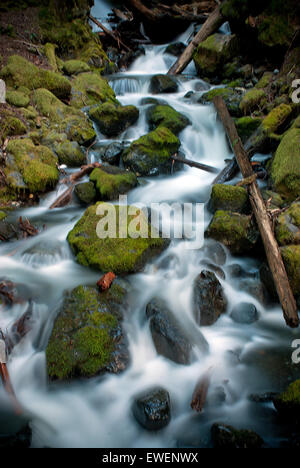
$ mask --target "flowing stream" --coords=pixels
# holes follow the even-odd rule
[[[38,236],[13,243],[0,244],[1,276],[24,286],[24,297],[33,299],[33,329],[14,349],[9,359],[8,367],[16,394],[31,422],[33,430],[32,447],[204,447],[209,445],[211,423],[220,421],[255,430],[270,444],[277,445],[283,436],[274,423],[276,414],[272,403],[255,403],[249,400],[248,394],[280,390],[287,382],[292,350],[291,343],[298,333],[285,327],[280,306],[267,306],[254,294],[251,285],[257,285],[259,261],[249,258],[233,258],[227,251],[226,262],[222,267],[226,274],[226,280],[220,279],[228,300],[228,311],[212,327],[202,327],[201,331],[209,345],[209,354],[203,355],[199,347],[201,339],[200,328],[193,318],[191,301],[193,280],[214,256],[207,240],[201,250],[187,250],[183,241],[173,240],[165,252],[146,267],[144,271],[127,278],[131,285],[130,306],[124,318],[124,328],[128,337],[131,361],[127,370],[119,375],[110,375],[49,387],[46,374],[45,350],[64,291],[82,284],[95,284],[100,274],[76,263],[65,238],[85,209],[75,203],[65,208],[49,210],[50,205],[60,192],[64,190],[63,186],[41,199],[40,206],[19,210],[11,215],[12,220],[22,215],[38,226],[46,225],[46,229]],[[217,120],[214,108],[195,104],[183,97],[188,91],[203,89],[204,83],[194,75],[193,65],[190,65],[184,77],[179,78],[180,86],[177,93],[157,96],[187,116],[192,123],[180,135],[182,150],[188,159],[209,164],[221,170],[231,154],[223,129]],[[149,131],[145,116],[148,105],[141,105],[141,99],[152,95],[148,91],[151,75],[158,73],[166,73],[174,58],[164,54],[164,46],[147,46],[146,55],[138,58],[127,72],[110,76],[109,80],[122,104],[134,104],[140,111],[139,121],[120,136],[118,141],[135,139]],[[150,178],[128,194],[128,203],[179,202],[207,203],[215,175],[187,166],[175,174]],[[194,361],[188,366],[178,365],[156,353],[145,314],[145,306],[155,295],[164,298],[188,334],[193,345]],[[172,420],[166,428],[158,432],[147,432],[138,425],[131,414],[132,397],[140,391],[156,384],[165,387],[170,393],[172,405]],[[211,365],[213,370],[207,405],[203,414],[196,414],[189,408],[194,387],[198,379]],[[236,324],[229,316],[230,308],[241,302],[251,302],[257,307],[260,319],[252,325]],[[0,328],[6,329],[25,312],[28,303],[14,305],[11,309],[0,308]],[[4,409],[7,405],[7,396],[0,387],[1,422],[13,426],[15,420]],[[99,132],[97,144],[104,145],[114,140],[107,140]],[[232,265],[240,265],[241,277],[232,274]],[[91,162],[98,160],[96,148],[89,152]],[[178,40],[186,41],[191,32],[191,28]],[[206,209],[204,226],[210,221],[211,215]]]

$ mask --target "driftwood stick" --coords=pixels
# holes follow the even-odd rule
[[[235,158],[233,158],[224,168],[213,181],[213,185],[218,184],[222,184],[232,179],[239,171],[238,165]]]
[[[209,385],[210,385],[211,375],[212,368],[209,368],[200,378],[197,383],[193,393],[191,404],[191,408],[197,412],[201,412],[203,409],[206,401]]]
[[[58,208],[66,206],[71,200],[74,187],[73,184],[72,186],[65,190],[55,201],[50,207],[50,209]]]
[[[209,16],[197,34],[171,68],[169,69],[168,74],[172,74],[175,75],[181,73],[185,69],[192,59],[193,53],[197,46],[206,39],[217,30],[218,30],[224,21],[221,11],[219,5]]]
[[[119,48],[120,44],[128,51],[132,50],[127,46],[127,45],[123,43],[121,39],[116,36],[113,32],[104,26],[104,25],[91,15],[89,15],[89,19],[93,22],[104,31],[104,33],[110,36],[113,40],[117,42]]]
[[[207,172],[214,173],[218,173],[218,170],[215,168],[211,166],[186,159],[180,157],[176,155],[172,155],[171,158],[173,160],[187,165],[191,167],[195,167],[199,169],[203,170]]]
[[[299,319],[296,304],[277,242],[275,238],[269,216],[266,207],[256,180],[254,180],[248,187],[249,194],[252,207],[260,232],[264,245],[267,258],[277,291],[279,299],[281,303],[285,320],[288,326],[295,328],[299,325]],[[254,175],[248,156],[238,135],[237,130],[224,101],[221,96],[216,96],[213,101],[219,116],[223,123],[230,140],[234,152],[242,174],[245,179]]]

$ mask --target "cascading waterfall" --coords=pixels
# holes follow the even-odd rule
[[[38,207],[21,210],[17,214],[30,219],[33,224],[48,226],[39,236],[22,241],[0,245],[0,260],[6,279],[25,285],[26,297],[33,300],[33,329],[13,350],[8,365],[12,381],[18,398],[32,422],[33,430],[33,447],[203,447],[209,445],[209,430],[212,422],[229,420],[241,426],[254,428],[265,440],[275,444],[279,437],[271,423],[275,411],[270,403],[258,405],[246,398],[250,393],[275,389],[276,385],[264,368],[255,365],[255,353],[275,347],[288,349],[295,333],[285,327],[280,306],[267,309],[259,300],[241,287],[241,279],[232,276],[231,264],[238,264],[245,273],[244,281],[257,276],[257,261],[247,258],[232,258],[228,252],[225,265],[226,280],[220,280],[229,302],[229,309],[241,302],[252,302],[260,313],[260,320],[252,325],[241,325],[232,321],[228,314],[224,314],[213,327],[200,328],[193,318],[191,302],[193,280],[205,266],[208,257],[208,241],[201,250],[188,250],[184,248],[184,241],[174,240],[162,256],[147,266],[143,272],[127,278],[131,285],[130,306],[124,318],[124,327],[128,337],[131,360],[129,368],[119,375],[111,375],[55,386],[49,391],[46,374],[45,349],[64,291],[82,284],[95,284],[100,274],[77,264],[67,245],[66,236],[83,213],[83,208],[75,204],[49,212],[49,207],[58,194],[54,192],[45,196]],[[206,163],[220,169],[224,168],[224,161],[231,156],[223,129],[218,122],[213,108],[192,103],[183,96],[203,83],[193,75],[192,64],[187,72],[190,77],[182,77],[178,93],[159,96],[193,122],[180,135],[182,150],[188,159]],[[148,132],[145,115],[149,105],[141,105],[141,99],[152,95],[148,92],[151,75],[167,72],[171,58],[163,53],[166,46],[146,46],[146,55],[138,58],[128,72],[109,77],[120,103],[136,105],[140,110],[139,121],[120,136],[118,141],[131,141]],[[214,175],[192,168],[186,167],[176,174],[151,178],[128,194],[128,203],[142,202],[148,205],[153,202],[208,202]],[[188,366],[178,365],[156,354],[145,315],[145,305],[155,296],[164,298],[189,336],[194,349],[194,361]],[[162,431],[150,433],[138,426],[131,413],[132,397],[140,391],[156,384],[164,387],[170,392],[172,403],[172,418],[170,424]],[[200,415],[194,414],[189,406],[196,381],[211,365],[213,369],[211,388],[216,389],[223,385],[226,391],[226,401],[209,399],[205,412]],[[0,327],[4,329],[24,313],[27,304],[15,304],[9,312],[0,307]],[[202,334],[209,345],[209,353],[204,356],[201,350]],[[0,389],[0,405],[5,408],[7,396]],[[97,160],[97,152],[91,148],[89,155],[92,162]],[[109,141],[98,133],[98,144],[104,144]],[[211,215],[206,211],[204,224],[208,223]],[[180,39],[185,41],[191,32],[191,28]],[[253,355],[252,360],[242,358]]]

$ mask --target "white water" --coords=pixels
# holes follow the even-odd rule
[[[45,368],[45,348],[64,291],[82,284],[95,284],[100,274],[76,264],[66,241],[66,236],[83,213],[83,209],[75,205],[49,212],[49,206],[57,196],[57,192],[46,195],[39,206],[11,215],[14,219],[20,214],[38,225],[47,224],[47,229],[36,237],[14,243],[0,245],[1,277],[27,286],[27,296],[34,300],[33,329],[14,349],[9,359],[8,367],[16,394],[33,426],[33,447],[201,447],[209,445],[209,428],[214,421],[221,421],[257,430],[267,441],[277,444],[278,434],[272,423],[275,412],[271,404],[259,405],[249,402],[247,395],[251,393],[278,390],[280,385],[254,365],[247,365],[242,358],[255,349],[267,353],[270,348],[288,350],[297,332],[285,328],[280,307],[267,308],[242,288],[240,280],[230,277],[228,266],[239,263],[248,274],[257,274],[258,261],[247,258],[232,258],[228,252],[226,264],[222,267],[226,273],[226,281],[221,279],[229,304],[228,311],[214,326],[200,328],[193,319],[191,301],[193,280],[205,267],[203,261],[211,261],[206,247],[197,251],[184,249],[184,242],[174,240],[163,255],[147,266],[142,273],[127,277],[131,284],[130,307],[124,318],[124,328],[128,336],[131,361],[129,368],[120,375],[111,375],[49,388]],[[217,121],[213,108],[191,104],[183,98],[186,92],[193,89],[201,80],[192,77],[188,79],[181,78],[179,93],[159,96],[179,111],[188,116],[192,123],[181,134],[182,149],[187,158],[222,169],[226,158],[231,156],[223,130]],[[171,59],[163,54],[164,46],[148,47],[146,56],[139,58],[128,72],[111,78],[121,104],[134,104],[140,108],[140,118],[137,124],[120,136],[120,140],[133,140],[148,132],[145,113],[148,106],[140,106],[141,99],[151,95],[148,91],[150,76],[158,72],[166,73]],[[189,336],[194,349],[194,361],[188,366],[177,365],[156,353],[145,316],[145,306],[155,295],[165,299]],[[213,174],[186,167],[181,172],[165,177],[150,178],[142,185],[129,193],[129,203],[144,202],[176,201],[205,202],[209,199]],[[132,398],[138,391],[156,384],[165,387],[170,393],[172,404],[172,420],[168,427],[156,433],[144,431],[135,421],[130,410]],[[211,365],[213,369],[208,405],[202,415],[195,415],[190,408],[192,392],[198,379]],[[230,308],[242,301],[255,303],[260,315],[259,321],[252,325],[235,324],[229,317]],[[0,328],[7,328],[26,311],[26,304],[19,304],[10,309],[0,308]],[[213,404],[212,393],[219,385],[224,385],[227,401]],[[202,333],[209,344],[209,353],[203,356],[201,352]],[[4,411],[8,399],[0,388],[0,404]],[[96,151],[90,151],[91,160],[97,160]],[[165,267],[161,260],[170,258],[170,263]],[[211,215],[206,211],[205,226],[209,221]],[[234,358],[234,351],[239,351],[240,361]],[[99,134],[99,141],[108,142]],[[245,280],[251,282],[250,275]]]

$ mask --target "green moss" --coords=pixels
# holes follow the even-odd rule
[[[117,106],[110,102],[106,102],[106,103],[91,109],[89,113],[90,118],[94,120],[97,124],[101,132],[109,137],[118,135],[119,134],[126,130],[129,126],[134,124],[138,120],[139,114],[139,110],[134,106]]]
[[[277,192],[289,200],[292,200],[300,196],[300,129],[295,128],[288,131],[283,138],[276,152],[271,169],[271,175],[274,187]]]
[[[167,128],[176,135],[186,128],[190,123],[189,119],[182,114],[176,111],[175,109],[168,105],[154,105],[156,106],[151,106],[147,113],[147,117],[150,125],[150,129],[153,130],[160,126]]]
[[[274,404],[280,415],[287,419],[291,420],[294,424],[300,422],[300,380],[296,380],[288,386],[288,388],[274,399]]]
[[[295,202],[285,211],[281,213],[277,219],[276,228],[276,237],[280,245],[295,244],[300,244],[300,202]]]
[[[257,129],[260,125],[261,123],[261,119],[259,118],[254,118],[249,116],[245,116],[238,119],[236,119],[235,124],[239,135],[243,142],[247,141],[247,140]]]
[[[285,265],[291,287],[293,291],[294,295],[300,294],[300,245],[289,245],[280,248],[282,257]]]
[[[87,182],[83,183],[80,183],[75,186],[74,192],[77,197],[78,197],[79,201],[85,204],[90,204],[95,201],[96,197],[96,191],[93,183],[91,182]]]
[[[121,316],[121,307],[124,302],[126,291],[115,282],[108,291],[100,294],[94,287],[80,286],[66,294],[62,308],[55,322],[46,352],[48,374],[51,379],[63,380],[73,378],[77,376],[90,377],[106,370],[113,358],[113,354],[118,343],[119,336],[118,329]]]
[[[224,100],[231,115],[236,117],[240,117],[242,113],[240,108],[240,104],[242,97],[242,93],[230,87],[222,88],[216,88],[209,91],[203,94],[200,100],[200,102],[204,104],[213,102],[214,97],[219,96],[223,97]]]
[[[214,216],[206,232],[206,236],[221,242],[223,244],[234,254],[239,254],[248,252],[256,245],[258,238],[258,234],[257,229],[253,226],[251,216],[248,216],[237,213],[232,213],[228,211],[222,211],[220,210],[215,212]]]
[[[293,36],[294,31],[290,24],[289,25],[288,19],[281,14],[277,16],[273,14],[269,16],[264,15],[263,20],[259,23],[258,32],[259,32],[258,37],[259,41],[264,45],[270,47],[280,46],[287,47],[289,46]]]
[[[0,73],[0,77],[3,78],[8,86],[16,87],[25,86],[32,90],[39,88],[46,88],[59,98],[65,98],[69,96],[71,91],[71,84],[66,78],[58,74],[48,70],[45,70],[34,65],[25,59],[17,55],[13,55],[8,58],[7,66],[3,67]]]
[[[60,164],[64,164],[70,167],[79,167],[86,163],[86,157],[84,153],[81,149],[79,145],[76,141],[67,141],[69,140],[58,143],[54,143],[54,150],[58,157]]]
[[[4,220],[7,216],[7,214],[5,212],[1,211],[0,212],[0,221]]]
[[[96,229],[98,224],[102,217],[96,214],[97,207],[101,205],[101,209],[106,209],[111,210],[112,205],[108,205],[104,203],[99,203],[89,207],[70,233],[67,238],[72,249],[77,256],[77,261],[82,264],[105,272],[112,271],[117,274],[132,273],[140,270],[145,265],[146,261],[159,253],[166,247],[168,243],[165,239],[159,238],[151,238],[150,231],[150,226],[143,216],[142,221],[146,227],[148,238],[144,238],[140,237],[136,239],[130,237],[125,234],[125,238],[119,235],[119,231],[127,233],[131,222],[135,219],[135,215],[129,215],[127,220],[119,219],[120,207],[115,205],[116,218],[114,221],[113,214],[110,218],[113,228],[116,227],[116,238],[108,237],[104,239],[97,236]],[[128,213],[129,206],[121,209]]]
[[[260,89],[251,89],[244,95],[241,101],[240,106],[240,107],[244,114],[246,114],[263,107],[266,103],[266,95],[264,90]]]
[[[122,158],[125,165],[135,172],[141,175],[149,175],[156,174],[160,171],[168,171],[171,167],[171,160],[170,156],[178,151],[180,144],[179,139],[168,129],[160,126],[159,128],[143,136],[131,143],[130,147],[123,152]]]
[[[241,213],[246,211],[248,207],[248,195],[247,190],[242,187],[238,187],[229,185],[215,184],[212,189],[211,197],[209,205],[211,210],[214,212],[218,210],[225,210],[233,212],[237,212]]]
[[[64,61],[63,70],[67,75],[77,75],[77,74],[90,71],[90,68],[88,64],[82,61],[78,60],[69,60],[65,62]]]
[[[30,100],[29,96],[22,92],[18,91],[10,91],[8,90],[6,94],[6,99],[7,103],[12,105],[16,107],[25,107],[25,108],[29,105],[30,101]]]
[[[49,64],[54,72],[58,72],[59,70],[58,64],[57,63],[57,59],[55,51],[58,45],[47,42],[44,47],[44,52]]]
[[[267,87],[270,83],[272,80],[273,74],[270,72],[265,72],[262,77],[256,85],[255,88],[258,89],[263,89]]]
[[[72,81],[72,86],[71,105],[76,108],[81,108],[84,106],[91,106],[96,104],[103,103],[109,101],[113,102],[117,104],[117,102],[114,91],[112,89],[109,85],[106,79],[102,78],[99,74],[94,72],[95,73],[82,73],[74,78]]]
[[[135,174],[131,172],[122,171],[115,167],[111,167],[111,173],[107,172],[107,169],[104,165],[103,169],[98,168],[94,169],[90,176],[90,181],[94,183],[96,188],[97,194],[100,200],[113,200],[117,198],[120,194],[124,194],[137,185],[137,179]]]
[[[6,138],[10,136],[14,136],[26,134],[27,130],[25,124],[10,111],[4,108],[0,108],[0,141],[3,143]]]
[[[277,107],[276,107],[272,110],[271,111],[263,121],[263,126],[264,130],[268,133],[273,133],[277,131],[290,115],[292,113],[292,109],[290,105],[282,104]]]

